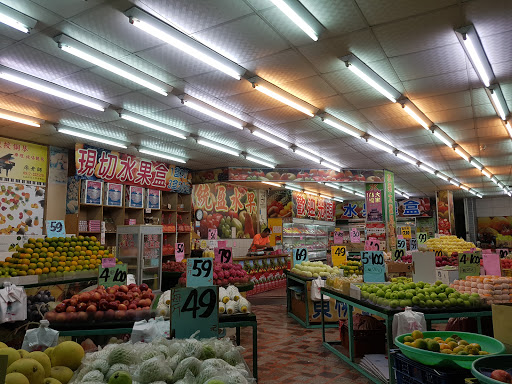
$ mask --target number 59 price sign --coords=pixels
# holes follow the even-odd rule
[[[213,258],[188,258],[187,261],[187,281],[186,283],[187,287],[192,287],[213,286]]]
[[[170,315],[171,333],[171,337],[180,338],[188,338],[197,331],[199,331],[198,338],[207,338],[218,337],[218,287],[214,286],[193,288],[192,287],[180,288],[175,288],[171,289]]]

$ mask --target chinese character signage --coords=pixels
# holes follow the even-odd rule
[[[192,203],[196,218],[197,218],[195,230],[200,232],[201,239],[208,239],[208,229],[217,229],[217,237],[221,239],[232,238],[233,232],[236,238],[248,238],[252,239],[258,231],[258,203],[256,191],[231,184],[219,183],[211,184],[199,184],[193,186],[192,199]]]
[[[366,203],[367,215],[366,222],[382,222],[383,220],[383,184],[379,183],[380,184],[366,184]]]
[[[18,183],[23,182],[45,184],[47,179],[47,157],[48,151],[48,147],[0,137],[0,180],[14,182]]]
[[[148,160],[126,154],[82,144],[76,144],[75,149],[76,172],[77,176],[86,179],[100,179],[130,185],[183,193],[190,193],[191,189],[191,175],[188,169],[156,161]]]
[[[395,202],[394,173],[386,170],[384,173],[384,195],[385,201],[384,206],[385,210],[385,219],[386,229],[388,241],[388,246],[390,250],[396,248],[396,225]]]
[[[357,201],[348,201],[340,202],[336,203],[336,220],[341,220],[360,219],[366,217],[366,206],[365,201],[361,200]]]
[[[335,202],[329,199],[325,199],[321,197],[307,194],[300,192],[293,191],[292,196],[293,207],[292,205],[293,217],[319,220],[326,221],[334,221],[335,211]]]
[[[433,213],[433,208],[428,197],[426,198],[415,198],[397,201],[397,215],[401,217],[431,217]]]

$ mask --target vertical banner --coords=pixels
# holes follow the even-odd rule
[[[383,186],[382,182],[377,184],[366,184],[366,192],[365,196],[366,208],[366,222],[383,222]]]
[[[453,193],[450,191],[444,190],[442,191],[437,191],[436,196],[436,202],[438,226],[438,234],[448,235],[455,234],[454,204],[453,203]]]
[[[271,231],[270,238],[270,246],[282,245],[282,242],[283,230],[282,225],[283,227],[283,222],[282,218],[269,218],[268,221],[268,227]]]
[[[392,172],[385,170],[384,173],[384,198],[385,202],[384,207],[385,217],[386,231],[388,242],[388,250],[396,248],[396,227],[395,204],[395,196],[394,179],[394,175]]]

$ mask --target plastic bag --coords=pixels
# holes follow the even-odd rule
[[[324,280],[320,277],[316,278],[318,279],[312,281],[311,286],[311,300],[314,301],[321,301],[320,288],[325,287],[325,280]],[[324,295],[323,299],[327,301],[329,301],[329,297]]]
[[[170,321],[165,321],[163,317],[159,316],[154,319],[150,319],[149,321],[143,320],[135,322],[133,326],[131,337],[131,343],[144,342],[148,343],[158,338],[164,337],[165,338],[170,336],[169,330],[170,330]]]
[[[23,321],[27,319],[27,296],[23,288],[7,282],[4,283],[4,288],[0,290],[0,323],[8,322]]]
[[[38,328],[31,329],[26,331],[23,342],[22,347],[25,350],[29,352],[36,351],[43,351],[50,347],[55,347],[58,343],[59,332],[48,327],[50,323],[46,320],[41,320]]]
[[[416,312],[412,311],[411,307],[406,307],[404,312],[398,313],[394,315],[393,322],[393,338],[399,335],[410,333],[415,330],[426,331],[427,329],[424,314],[420,312]]]

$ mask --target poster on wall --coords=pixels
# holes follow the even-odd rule
[[[276,218],[284,218],[292,216],[292,208],[293,204],[292,199],[292,191],[288,190],[272,190],[268,192],[267,201],[267,219]]]
[[[49,168],[48,183],[57,184],[66,184],[68,175],[68,149],[50,146]]]
[[[319,196],[306,194],[307,193],[293,191],[292,196],[292,200],[293,206],[292,210],[294,218],[302,218],[326,221],[334,221],[335,211],[335,202],[329,199],[325,199]]]
[[[364,200],[359,200],[357,201],[348,201],[340,202],[336,203],[336,220],[364,219],[366,216],[366,205]]]
[[[115,151],[99,148],[85,144],[75,144],[76,175],[83,179],[98,179],[126,184],[130,185],[176,192],[187,194],[191,193],[191,174],[188,169],[156,161],[148,160]]]
[[[199,184],[193,186],[192,195],[192,202],[196,223],[195,230],[199,232],[202,239],[208,239],[208,229],[217,229],[217,234],[218,238],[232,238],[233,233],[235,238],[243,238],[252,239],[258,231],[258,203],[256,190],[252,190],[246,188],[224,183],[214,183],[212,184]]]
[[[386,170],[384,173],[384,184],[385,202],[384,206],[385,210],[385,217],[386,229],[388,241],[388,246],[390,250],[396,248],[396,226],[395,203],[395,198],[394,175],[392,172]]]
[[[0,181],[40,185],[45,185],[47,176],[47,147],[16,140],[0,137]]]
[[[436,196],[437,206],[438,230],[439,234],[448,235],[455,234],[455,221],[454,214],[453,193],[450,191],[445,190],[441,191],[437,191]]]
[[[2,183],[0,186],[0,235],[42,235],[43,229],[45,198],[45,190],[43,186],[8,183]]]
[[[366,199],[367,217],[366,222],[383,222],[383,184],[379,183],[380,184],[366,184],[365,188],[366,190]]]
[[[493,242],[497,247],[512,248],[512,216],[496,216],[494,217],[478,217],[478,240],[482,243],[489,244]]]
[[[396,203],[396,214],[400,217],[433,217],[433,208],[430,202],[430,198],[426,197],[427,198],[414,198],[402,200],[398,200]]]

